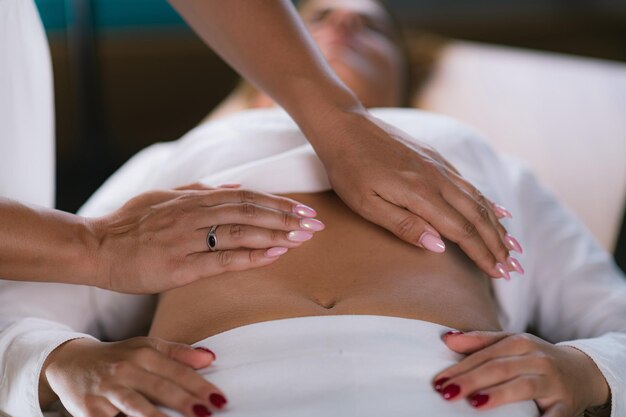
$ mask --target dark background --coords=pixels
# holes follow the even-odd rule
[[[238,77],[190,31],[164,0],[36,0],[50,42],[54,71],[57,138],[57,178],[56,207],[71,212],[76,211],[107,177],[137,151],[155,142],[177,139],[201,120],[235,85]],[[389,0],[389,4],[407,27],[424,29],[455,38],[565,53],[626,62],[626,0]],[[622,233],[616,253],[626,254],[626,234]]]

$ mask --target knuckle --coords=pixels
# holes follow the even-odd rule
[[[255,193],[249,190],[241,190],[240,193],[241,202],[249,202],[251,203],[256,201],[256,197]]]
[[[256,206],[251,203],[247,202],[245,203],[240,205],[241,214],[245,217],[252,218],[256,217],[257,211]]]
[[[121,360],[110,363],[110,367],[109,374],[112,376],[117,378],[122,377],[129,375],[133,371],[134,367],[131,363],[126,360]],[[102,384],[108,384],[108,380],[103,380]]]
[[[530,335],[524,333],[522,334],[517,334],[510,337],[510,340],[515,346],[523,348],[530,348],[532,347],[534,343],[530,336]]]
[[[273,242],[278,242],[283,240],[284,236],[284,232],[283,232],[276,230],[272,230],[274,229],[270,230],[270,240]]]
[[[217,256],[218,264],[222,267],[227,267],[232,263],[233,257],[233,252],[229,250],[224,250],[226,251],[221,251],[217,252]]]
[[[232,239],[237,240],[243,238],[245,234],[245,230],[242,225],[236,224],[231,224],[229,228],[229,234]]]
[[[476,207],[476,211],[477,215],[476,216],[477,221],[485,223],[486,222],[490,221],[490,217],[488,209],[482,204],[478,203]]]
[[[476,228],[474,224],[468,221],[463,224],[462,229],[462,235],[464,239],[472,239],[476,237],[478,233]]]
[[[410,216],[406,216],[396,224],[396,232],[399,237],[405,240],[410,240],[416,232],[417,227],[416,221]]]
[[[288,213],[283,211],[282,213],[281,211],[281,222],[285,227],[289,227],[291,226],[293,217]]]
[[[155,350],[152,346],[141,346],[136,348],[132,354],[132,359],[137,362],[144,362],[149,361],[154,358]]]

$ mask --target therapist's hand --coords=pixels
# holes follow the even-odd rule
[[[502,332],[490,332],[477,331],[468,333],[452,332],[444,335],[444,341],[449,348],[456,352],[469,355],[458,363],[438,374],[434,379],[435,389],[446,399],[452,401],[467,399],[473,407],[484,409],[491,409],[507,403],[528,400],[534,400],[542,411],[544,417],[572,417],[580,415],[586,408],[605,404],[610,398],[609,388],[602,374],[591,359],[584,353],[572,347],[554,345],[537,337],[527,334],[513,334]]]
[[[153,338],[134,338],[122,342],[105,343],[88,339],[77,339],[67,342],[56,349],[48,356],[40,376],[40,403],[43,409],[58,398],[73,417],[112,417],[121,412],[132,417],[167,417],[155,407],[161,405],[177,411],[187,417],[209,416],[211,410],[222,408],[227,404],[224,394],[193,370],[208,367],[215,359],[213,352],[193,349],[189,346]]]
[[[265,266],[274,262],[290,248],[296,248],[325,226],[314,218],[316,214],[314,210],[291,199],[235,188],[208,189],[197,184],[180,189],[148,192],[131,200],[117,211],[104,217],[92,220],[94,232],[98,239],[96,285],[100,287],[126,293],[156,293],[187,284],[196,280],[229,271],[236,271]],[[211,253],[207,244],[207,235],[212,225],[217,225],[217,251]]]
[[[518,261],[509,257],[509,249],[521,250],[516,240],[509,236],[498,220],[507,212],[487,201],[479,191],[462,177],[438,152],[428,146],[409,143],[410,138],[406,133],[375,118],[364,110],[359,112],[336,111],[333,115],[324,115],[324,121],[306,129],[307,136],[313,138],[312,142],[325,166],[331,183],[335,191],[348,206],[363,217],[387,229],[406,242],[434,252],[443,252],[445,248],[441,235],[456,244],[489,276],[507,278],[510,271],[522,271]],[[315,137],[325,135],[329,140],[323,141]]]

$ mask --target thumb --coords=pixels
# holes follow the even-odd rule
[[[192,347],[186,344],[171,342],[159,339],[156,339],[154,345],[157,350],[171,359],[196,369],[204,368],[210,365],[216,360],[216,354],[207,348],[201,347]]]
[[[458,353],[466,354],[470,354],[483,349],[498,342],[506,337],[510,336],[511,334],[504,332],[478,331],[466,332],[468,333],[458,332],[449,332],[443,335],[443,341],[450,349]]]

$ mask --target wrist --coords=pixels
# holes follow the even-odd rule
[[[88,285],[104,288],[103,283],[105,282],[102,277],[104,268],[103,265],[102,231],[103,229],[101,219],[89,218],[83,218],[79,226],[79,234],[82,247],[83,248],[80,261],[81,269],[84,278],[80,281],[87,281]]]
[[[50,369],[58,361],[62,351],[67,349],[68,346],[81,340],[82,339],[73,339],[65,342],[56,347],[47,357],[40,371],[39,377],[38,392],[39,402],[41,410],[45,410],[57,401],[59,398],[55,391],[53,390],[49,381],[49,375]]]
[[[581,373],[580,381],[581,385],[586,387],[587,397],[584,405],[585,409],[601,408],[611,401],[611,392],[607,382],[602,373],[593,360],[583,351],[571,346],[562,346],[571,352],[575,357],[572,363],[576,364]]]
[[[293,82],[288,91],[298,91],[297,96],[284,100],[283,106],[289,113],[309,140],[319,140],[318,136],[313,139],[310,134],[324,127],[334,123],[334,120],[340,119],[345,116],[368,113],[353,92],[339,80],[329,79],[319,80],[299,79]]]

